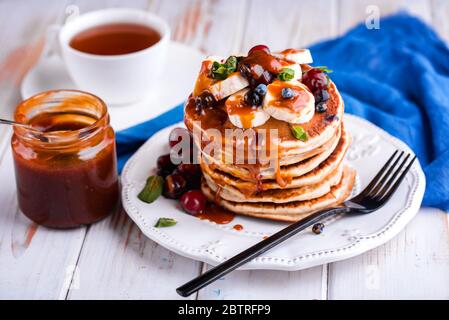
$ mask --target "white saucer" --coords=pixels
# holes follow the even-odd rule
[[[115,130],[120,130],[139,123],[154,117],[163,112],[185,101],[191,91],[197,75],[199,66],[205,55],[195,49],[179,43],[171,42],[169,45],[169,54],[167,58],[166,71],[162,74],[158,87],[153,88],[149,88],[152,92],[151,96],[146,100],[131,104],[117,106],[113,105],[109,105],[109,112],[111,116],[111,123]],[[53,54],[47,57],[42,57],[40,61],[25,77],[21,85],[21,93],[23,100],[37,93],[48,90],[57,89],[77,89],[77,87],[70,78],[62,60],[58,55]]]

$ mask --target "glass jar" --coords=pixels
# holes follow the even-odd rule
[[[28,124],[32,129],[15,126],[11,142],[13,153],[19,207],[26,216],[37,223],[45,226],[59,228],[69,228],[92,223],[105,217],[115,209],[119,198],[119,187],[114,132],[110,124],[106,105],[101,99],[89,93],[73,90],[59,90],[40,93],[24,101],[17,106],[14,117],[17,122]]]

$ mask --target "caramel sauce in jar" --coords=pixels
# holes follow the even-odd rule
[[[19,207],[28,218],[41,225],[57,228],[70,228],[92,223],[105,217],[115,209],[119,198],[119,187],[114,132],[110,124],[106,106],[102,100],[88,93],[72,90],[63,90],[45,92],[34,96],[18,105],[15,112],[15,120],[30,125],[34,130],[15,126],[11,142],[13,152]]]

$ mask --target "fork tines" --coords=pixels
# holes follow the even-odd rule
[[[368,191],[366,195],[376,200],[384,202],[389,200],[389,199],[402,181],[417,157],[415,156],[409,161],[411,154],[403,151],[396,150],[384,166],[374,178],[366,189]]]

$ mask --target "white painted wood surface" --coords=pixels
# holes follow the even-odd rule
[[[63,21],[67,4],[76,4],[82,12],[106,7],[121,6],[135,7],[154,12],[167,19],[172,28],[173,39],[196,47],[208,53],[228,53],[245,51],[254,44],[265,43],[276,49],[291,46],[302,47],[314,42],[340,34],[364,19],[367,5],[377,5],[383,15],[405,8],[433,25],[443,38],[449,41],[449,2],[444,0],[361,0],[309,0],[305,1],[229,0],[131,0],[27,1],[3,0],[0,4],[0,115],[8,118],[19,99],[18,87],[24,74],[38,59],[46,26]],[[9,147],[10,129],[0,126],[0,204],[0,298],[73,299],[178,299],[174,288],[210,267],[202,263],[187,259],[170,252],[145,237],[122,211],[90,227],[67,231],[57,231],[35,226],[18,211],[11,155]],[[449,222],[447,213],[425,207],[403,232],[387,244],[354,258],[297,272],[263,271],[237,271],[223,278],[191,298],[205,299],[354,299],[449,298]]]

